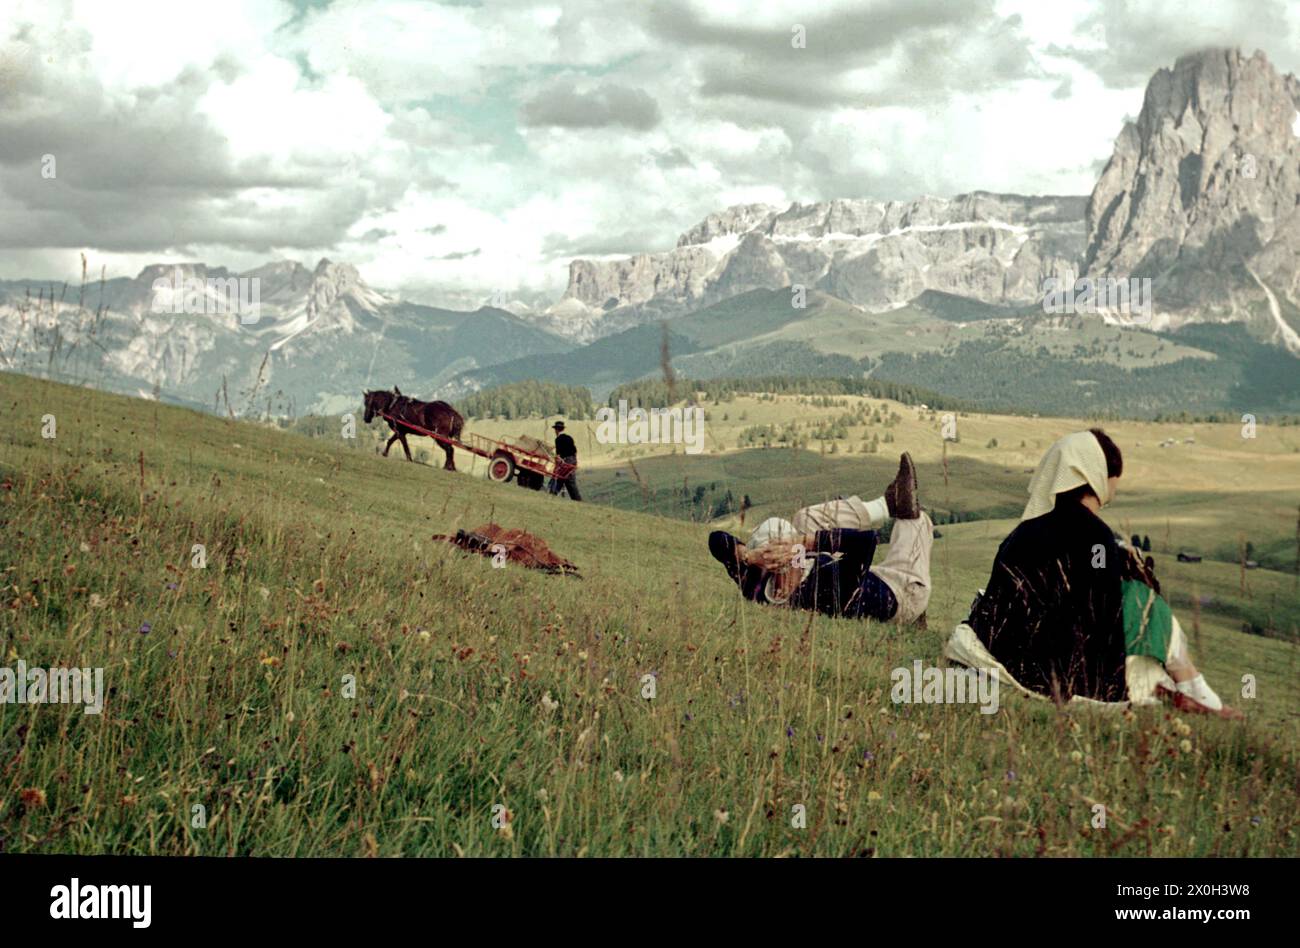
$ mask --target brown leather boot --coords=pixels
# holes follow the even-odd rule
[[[885,490],[884,495],[890,516],[896,519],[914,519],[919,517],[921,512],[917,494],[917,477],[915,468],[909,453],[905,452],[901,455],[898,472],[894,480]]]

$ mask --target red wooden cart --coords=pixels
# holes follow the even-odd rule
[[[505,484],[513,478],[519,486],[538,490],[542,488],[546,478],[553,477],[562,480],[568,477],[577,466],[540,452],[532,451],[522,446],[472,433],[463,433],[461,440],[454,439],[395,417],[385,412],[379,412],[381,416],[394,423],[431,438],[441,444],[451,446],[488,459],[487,477],[491,480]]]

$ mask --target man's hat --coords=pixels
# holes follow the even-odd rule
[[[565,428],[565,423],[562,421],[557,421],[552,426],[554,430],[559,431],[563,431]]]
[[[747,545],[752,548],[757,548],[774,541],[784,541],[791,542],[798,538],[798,534],[792,523],[782,518],[773,517],[765,520],[753,531]]]

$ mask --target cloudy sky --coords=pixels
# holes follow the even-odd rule
[[[420,300],[454,305],[490,295],[559,297],[572,257],[665,250],[698,218],[731,204],[758,201],[781,205],[840,197],[901,199],[974,190],[1087,194],[1124,119],[1137,114],[1149,74],[1189,51],[1217,44],[1260,49],[1283,71],[1300,72],[1300,10],[1280,0],[1203,3],[1168,0],[854,0],[843,3],[775,0],[448,0],[0,0],[0,278],[73,276],[83,252],[112,276],[134,276],[146,262],[195,260],[244,270],[272,258],[350,260],[370,283]],[[45,155],[55,158],[55,178],[41,176]]]

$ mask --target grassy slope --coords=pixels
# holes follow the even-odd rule
[[[877,493],[895,470],[898,450],[909,450],[917,461],[927,504],[942,511],[1019,513],[1029,475],[1044,451],[1060,434],[1084,424],[1061,419],[965,413],[955,418],[960,442],[942,442],[942,415],[878,399],[841,396],[832,407],[820,407],[805,395],[767,398],[742,397],[720,404],[708,403],[704,453],[689,457],[677,446],[600,444],[595,421],[571,422],[587,472],[584,481],[598,497],[605,491],[626,493],[628,507],[642,506],[627,465],[630,460],[651,489],[712,482],[752,496],[757,516],[785,513],[801,502],[815,502],[842,493]],[[1255,559],[1276,569],[1290,570],[1295,561],[1297,512],[1300,502],[1300,426],[1258,425],[1254,439],[1242,439],[1240,424],[1104,422],[1125,451],[1126,467],[1119,498],[1107,515],[1118,531],[1150,535],[1158,553],[1190,549],[1215,558],[1236,561],[1241,535],[1255,545]],[[734,451],[741,431],[757,425],[782,426],[796,421],[801,437],[809,438],[808,450]],[[883,416],[898,415],[894,425],[852,425],[832,456],[809,433],[864,405]],[[549,419],[505,421],[475,419],[471,429],[494,436],[523,433],[546,439]],[[888,433],[895,441],[880,443],[877,455],[860,453],[873,435],[883,439]],[[943,484],[943,457],[948,457],[949,483]],[[1167,439],[1178,440],[1172,447],[1159,447]]]
[[[1127,369],[1164,365],[1185,358],[1214,358],[1210,353],[1147,333],[1128,331],[1104,324],[1100,319],[1050,320],[1035,306],[1018,311],[1031,317],[1023,332],[1015,332],[1003,321],[1018,312],[932,292],[913,304],[880,313],[869,313],[818,291],[808,293],[804,310],[792,309],[790,290],[753,290],[670,322],[670,328],[706,350],[718,346],[754,347],[770,343],[805,344],[826,355],[878,358],[886,352],[925,353],[984,338],[991,332],[1000,334],[1009,348],[1033,356],[1043,347],[1056,356],[1088,362],[1101,361]],[[1104,353],[1085,353],[1095,345],[1106,348]]]
[[[936,657],[944,634],[984,576],[1005,523],[954,524],[935,547],[936,594],[929,631],[783,614],[742,603],[703,549],[705,527],[611,507],[571,503],[370,454],[370,440],[313,440],[152,404],[0,374],[0,507],[7,663],[103,665],[113,693],[101,718],[68,707],[0,705],[0,832],[4,850],[296,854],[1295,854],[1297,847],[1296,648],[1203,622],[1202,664],[1222,690],[1247,671],[1261,683],[1246,727],[1144,711],[1130,718],[1061,712],[1004,695],[1000,713],[983,717],[971,706],[892,705],[889,669]],[[535,530],[583,568],[583,582],[492,566],[429,543],[430,534],[491,520]],[[494,803],[512,812],[509,833],[492,827]],[[207,544],[207,569],[190,568],[191,544]],[[58,417],[57,439],[40,439],[43,414]],[[1089,826],[1096,802],[1110,809],[1106,830]],[[193,805],[207,807],[207,828],[190,828]],[[657,675],[657,697],[640,697],[643,675]],[[791,827],[793,805],[807,806],[807,828]],[[343,675],[356,675],[356,698],[342,695]]]

